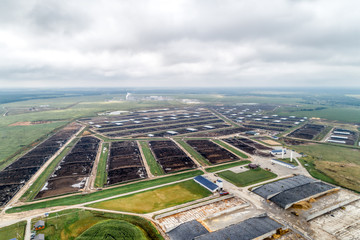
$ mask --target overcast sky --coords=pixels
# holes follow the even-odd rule
[[[129,86],[158,87],[216,87],[293,86],[360,87],[360,2],[356,0],[220,0],[183,1],[169,0],[158,1],[84,0],[21,0],[0,0],[0,88],[11,87],[125,87]]]

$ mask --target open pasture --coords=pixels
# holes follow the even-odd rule
[[[147,213],[156,211],[188,202],[209,196],[212,193],[192,180],[189,180],[184,182],[178,183],[172,185],[159,188],[127,196],[92,204],[89,206],[96,208],[113,210],[129,212],[140,213]]]

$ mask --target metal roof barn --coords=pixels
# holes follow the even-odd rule
[[[214,183],[207,179],[202,176],[198,176],[194,178],[194,181],[201,185],[207,189],[212,192],[214,192],[220,187]]]

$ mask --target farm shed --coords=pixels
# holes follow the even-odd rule
[[[212,192],[216,192],[214,191],[218,190],[219,186],[207,179],[202,176],[198,176],[194,178],[195,183],[196,182],[205,188]]]
[[[34,226],[35,230],[40,230],[45,228],[45,222],[42,220],[40,220],[36,222]]]
[[[198,240],[208,240],[229,239],[245,240],[258,239],[263,239],[270,236],[277,232],[275,231],[283,226],[281,224],[270,218],[265,214],[256,217],[250,218],[239,223],[231,225],[223,229],[205,234],[193,239]]]
[[[290,208],[295,203],[320,196],[332,191],[338,188],[324,182],[300,175],[293,177],[266,184],[252,190],[255,193],[273,202],[280,207],[286,209]]]
[[[271,162],[275,164],[276,164],[292,169],[297,169],[297,166],[294,165],[289,163],[284,162],[280,160],[272,159]]]
[[[276,149],[269,152],[273,155],[281,155],[282,153],[286,154],[286,150],[284,149]]]
[[[208,231],[202,224],[195,220],[193,220],[188,222],[184,223],[173,229],[167,233],[169,236],[171,240],[186,240],[193,239],[198,236],[208,233]]]

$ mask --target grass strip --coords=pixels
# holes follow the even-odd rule
[[[221,177],[239,187],[244,187],[258,183],[271,179],[275,178],[278,176],[277,175],[273,173],[260,168],[256,168],[258,169],[251,169],[247,171],[239,173],[235,173],[229,170],[218,173],[217,174]]]
[[[95,181],[94,186],[98,188],[102,188],[106,182],[107,176],[106,167],[109,151],[109,143],[103,143],[100,157],[97,169],[96,177]]]
[[[21,198],[24,201],[28,201],[33,200],[38,193],[42,188],[49,177],[52,174],[59,163],[69,152],[72,148],[77,142],[79,138],[74,138],[64,149],[49,165],[41,174],[29,188],[23,195]]]
[[[0,239],[15,239],[22,240],[24,239],[25,231],[27,223],[26,221],[22,221],[2,228],[0,228]]]
[[[316,141],[320,141],[331,131],[333,127],[331,126],[326,126],[325,129],[324,129],[313,139]]]
[[[162,168],[158,163],[152,153],[146,141],[139,141],[140,145],[140,146],[148,164],[150,169],[150,171],[154,176],[158,176],[163,175],[165,174],[163,169]]]
[[[11,208],[6,211],[8,213],[12,213],[44,208],[59,206],[62,206],[78,204],[89,202],[116,195],[135,191],[152,187],[159,185],[181,180],[204,174],[202,170],[195,170],[191,171],[174,175],[151,180],[134,183],[121,186],[115,188],[107,189],[92,193],[88,194],[79,195],[75,195],[62,198],[45,201]]]
[[[143,214],[153,212],[182,204],[207,197],[211,195],[211,192],[192,180],[181,182],[170,185],[149,190],[142,192],[129,195],[88,205],[89,207],[112,210],[130,212],[139,213]]]
[[[214,142],[226,149],[241,157],[242,158],[247,159],[248,157],[247,155],[240,151],[234,148],[219,140],[214,139],[213,142]]]
[[[200,154],[184,141],[180,140],[176,140],[188,153],[198,161],[201,165],[206,166],[211,165],[211,163],[205,158]]]
[[[239,161],[226,164],[225,164],[218,166],[206,168],[207,173],[208,172],[212,172],[210,173],[214,172],[229,168],[237,166],[239,166],[251,163],[251,161],[247,160],[243,161]]]

